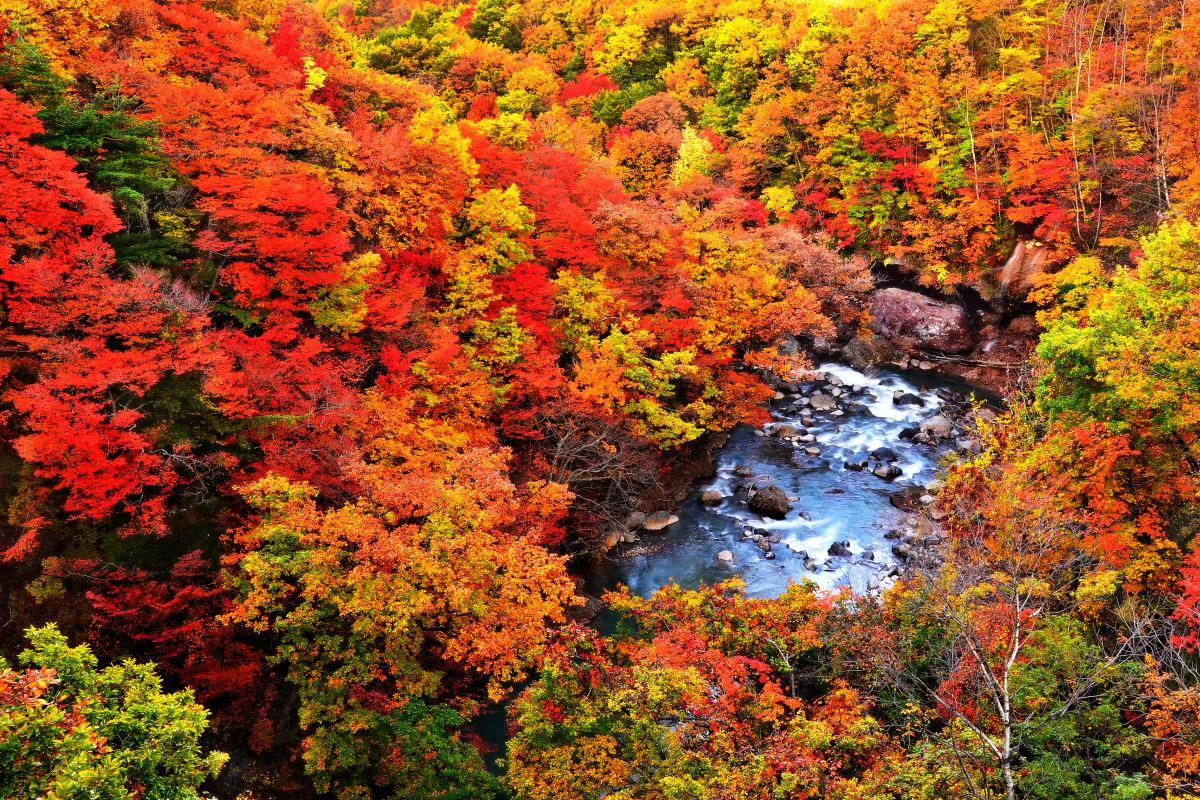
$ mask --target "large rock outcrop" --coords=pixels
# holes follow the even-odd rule
[[[1040,332],[1032,315],[1010,317],[984,307],[970,310],[953,303],[936,300],[917,293],[896,288],[886,288],[869,295],[868,307],[872,315],[871,334],[851,338],[843,350],[843,357],[857,369],[864,370],[876,364],[923,371],[934,370],[959,377],[972,384],[1000,395],[1019,381],[1037,341]]]
[[[887,288],[874,293],[871,297],[869,308],[872,318],[871,327],[874,332],[902,349],[951,354],[960,354],[970,352],[975,345],[970,316],[961,306],[935,300],[914,292],[896,288]]]

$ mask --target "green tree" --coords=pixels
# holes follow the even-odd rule
[[[0,51],[0,85],[41,108],[37,115],[46,130],[35,138],[34,143],[69,154],[87,175],[92,189],[109,195],[126,228],[109,237],[119,262],[167,266],[175,264],[185,247],[188,210],[179,208],[172,196],[184,197],[180,179],[159,147],[157,124],[134,116],[138,100],[122,93],[117,87],[104,87],[82,98],[54,71],[47,56],[33,44],[16,37]]]
[[[1184,219],[1164,226],[1143,242],[1145,255],[1135,268],[1118,270],[1108,287],[1094,287],[1086,301],[1080,301],[1079,270],[1065,270],[1058,282],[1058,294],[1079,310],[1068,310],[1049,323],[1037,351],[1049,367],[1038,390],[1039,407],[1050,416],[1103,422],[1120,430],[1142,425],[1164,435],[1186,434],[1188,440],[1200,419],[1196,401],[1200,387],[1200,261],[1200,227]]]
[[[471,676],[489,679],[489,693],[496,699],[535,668],[546,637],[546,620],[560,624],[572,590],[561,561],[529,540],[545,520],[538,515],[562,506],[562,489],[550,486],[521,499],[502,476],[503,458],[471,450],[443,474],[429,463],[434,454],[411,449],[421,440],[391,428],[411,456],[387,477],[398,489],[398,505],[380,507],[364,501],[327,512],[318,509],[315,489],[272,474],[242,489],[245,499],[262,516],[237,537],[246,549],[230,579],[239,596],[233,619],[278,637],[274,661],[283,664],[299,696],[299,722],[306,730],[305,765],[318,791],[349,800],[378,796],[401,800],[481,800],[500,790],[476,749],[457,732],[476,704],[463,690]]]
[[[208,712],[194,700],[190,689],[166,694],[152,665],[126,661],[101,669],[88,646],[71,647],[54,624],[26,631],[31,647],[20,654],[19,661],[26,669],[17,672],[0,659],[0,796],[7,798],[50,798],[72,800],[143,798],[147,800],[187,800],[200,797],[198,787],[204,780],[217,775],[228,757],[220,752],[204,752],[199,741],[208,726]]]

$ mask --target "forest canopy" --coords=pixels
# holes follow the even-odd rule
[[[657,799],[1182,798],[1200,794],[1200,11],[1163,0],[655,0],[419,2],[399,0],[0,0],[0,795],[22,798]],[[765,598],[738,580],[593,595],[584,564],[618,558],[648,514],[666,516],[738,425],[763,425],[831,353],[883,365],[905,347],[903,364],[991,380],[1003,403],[964,414],[973,439],[947,459],[922,513],[935,523],[940,557],[899,570],[874,591],[825,590],[806,580]],[[928,310],[890,327],[884,291],[965,323],[931,331]]]

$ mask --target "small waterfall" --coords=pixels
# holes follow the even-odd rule
[[[1017,271],[1025,257],[1026,247],[1026,242],[1023,240],[1019,240],[1014,247],[1010,256],[1002,267],[999,275],[1000,293],[1001,299],[1006,296],[1014,275]]]
[[[998,299],[1003,307],[1008,297],[1011,286],[1025,286],[1036,271],[1048,252],[1045,245],[1039,240],[1018,240],[1005,264],[1001,268],[998,276],[999,290]]]

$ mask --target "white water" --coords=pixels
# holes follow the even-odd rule
[[[903,516],[889,501],[893,493],[929,484],[935,479],[939,460],[946,452],[899,438],[901,431],[936,415],[944,403],[934,391],[940,381],[884,371],[868,375],[841,364],[823,364],[818,371],[842,381],[844,391],[859,385],[863,393],[838,399],[845,413],[841,416],[792,409],[794,397],[780,402],[772,410],[773,424],[786,423],[802,428],[801,417],[810,412],[813,422],[808,428],[821,452],[814,457],[803,450],[815,443],[793,443],[770,436],[771,424],[761,436],[750,425],[737,428],[717,458],[717,476],[701,488],[719,491],[725,498],[719,507],[705,508],[694,495],[676,511],[681,520],[663,534],[642,533],[643,543],[619,558],[601,583],[625,582],[637,593],[647,595],[671,580],[687,587],[740,574],[752,595],[773,596],[785,590],[789,582],[810,579],[826,589],[845,584],[859,591],[886,584],[895,562],[886,533],[900,524]],[[774,483],[795,499],[785,520],[766,519],[750,510],[735,490],[741,484],[755,481]],[[870,473],[874,461],[863,471],[848,470],[844,462],[883,447],[893,450],[902,474],[890,483]],[[773,546],[775,559],[767,559],[755,543],[741,539],[745,527],[780,535],[781,541]],[[898,391],[919,395],[925,405],[894,405],[893,396]],[[829,546],[848,541],[851,556],[829,556]],[[734,555],[733,565],[718,564],[715,554],[728,548]],[[734,474],[739,465],[754,472],[749,479]],[[802,551],[810,557],[808,569]],[[874,560],[863,557],[870,550]]]

